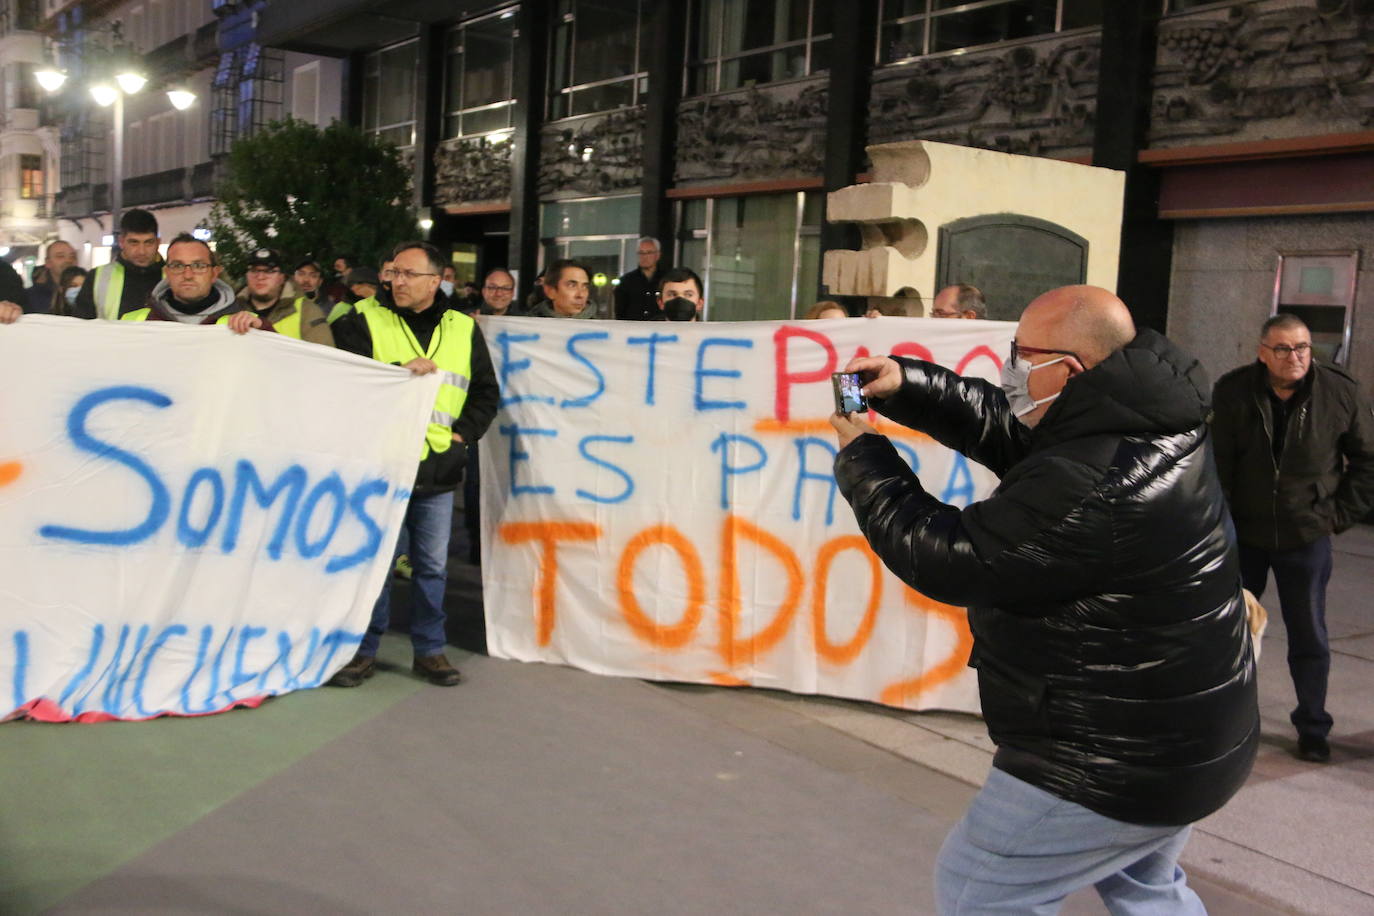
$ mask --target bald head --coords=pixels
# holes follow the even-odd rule
[[[1108,290],[1096,286],[1078,285],[1054,289],[1035,299],[1022,313],[1017,333],[1017,342],[1023,345],[1071,351],[1079,356],[1085,369],[1096,365],[1130,342],[1136,336],[1136,329],[1128,309],[1120,299]]]

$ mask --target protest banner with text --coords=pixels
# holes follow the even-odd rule
[[[976,682],[967,664],[971,643],[965,611],[919,595],[886,570],[868,547],[832,476],[837,441],[827,419],[834,409],[831,376],[856,355],[896,353],[932,360],[965,375],[995,380],[1014,330],[1013,323],[897,318],[714,324],[483,318],[502,388],[502,411],[481,444],[484,599],[489,650],[499,657],[570,664],[589,671],[662,680],[756,686],[874,701],[903,708],[977,711]],[[997,482],[991,473],[912,431],[872,416],[932,494],[961,508],[987,495]]]
[[[237,337],[224,327],[90,321],[31,315],[0,329],[0,719],[22,716],[50,721],[120,719],[211,713],[322,682],[351,657],[367,625],[375,597],[386,578],[439,380],[263,331]]]

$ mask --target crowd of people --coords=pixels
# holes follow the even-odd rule
[[[1155,331],[1136,329],[1127,306],[1107,290],[1078,286],[1049,291],[1024,309],[997,385],[909,357],[865,357],[851,361],[874,410],[991,469],[1001,480],[989,498],[959,509],[930,494],[891,443],[859,414],[832,416],[839,441],[835,477],[871,547],[903,581],[934,599],[968,609],[983,714],[997,749],[990,778],[946,841],[936,869],[940,913],[1050,912],[1076,888],[1095,885],[1113,912],[1203,912],[1177,863],[1191,824],[1220,808],[1246,781],[1260,740],[1254,654],[1243,584],[1258,597],[1273,571],[1286,630],[1299,758],[1321,764],[1331,758],[1325,592],[1332,565],[1331,539],[1374,508],[1374,415],[1358,383],[1336,367],[1314,363],[1311,332],[1295,315],[1278,314],[1259,328],[1257,358],[1209,387],[1198,362]],[[124,214],[116,259],[83,276],[69,244],[51,243],[38,281],[26,292],[0,271],[0,325],[30,311],[119,320],[156,320],[268,330],[441,377],[401,535],[413,570],[411,629],[415,672],[438,686],[462,679],[445,656],[444,592],[454,488],[477,475],[466,453],[497,415],[499,385],[475,314],[579,319],[596,315],[588,266],[565,258],[547,266],[534,297],[518,305],[513,273],[499,268],[460,293],[444,255],[424,241],[400,243],[378,270],[338,257],[332,282],[314,257],[290,262],[268,247],[250,253],[241,291],[226,283],[212,247],[188,234],[173,238],[162,262],[156,222],[145,210]],[[640,239],[638,266],[615,287],[614,316],[622,320],[700,320],[705,303],[701,279],[688,268],[660,270],[658,241]],[[354,688],[376,673],[376,650],[389,618],[390,587],[383,587],[358,653],[329,682]],[[929,316],[977,320],[988,314],[979,289],[958,283],[936,293]],[[823,300],[806,318],[850,318],[842,304]],[[870,318],[902,313],[901,297],[870,309]]]

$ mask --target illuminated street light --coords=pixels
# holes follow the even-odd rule
[[[196,100],[196,94],[184,88],[179,87],[175,87],[166,91],[167,96],[171,104],[178,110],[187,110]]]
[[[134,71],[121,71],[115,76],[116,81],[123,92],[130,95],[135,94],[141,90],[147,83],[147,78],[141,74]]]
[[[63,72],[49,66],[37,71],[34,75],[41,88],[48,92],[54,92],[60,89],[67,79],[67,75]]]
[[[94,48],[86,69],[96,75],[94,81],[87,86],[95,103],[104,108],[112,107],[112,153],[109,177],[111,228],[117,230],[122,212],[124,167],[124,96],[139,93],[148,83],[147,77],[139,72],[140,58],[131,45],[124,41],[119,21],[109,27],[109,35]],[[67,75],[49,63],[34,74],[37,82],[45,91],[52,93],[62,89]],[[183,86],[175,85],[166,91],[169,102],[178,110],[186,110],[196,101],[196,95]]]
[[[99,83],[91,86],[89,90],[92,97],[100,107],[108,107],[116,101],[119,97],[119,91],[116,87],[106,83]]]

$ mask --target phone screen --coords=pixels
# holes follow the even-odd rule
[[[835,395],[836,411],[842,414],[849,414],[867,412],[868,408],[868,403],[862,392],[862,382],[858,373],[833,373],[832,380]]]

